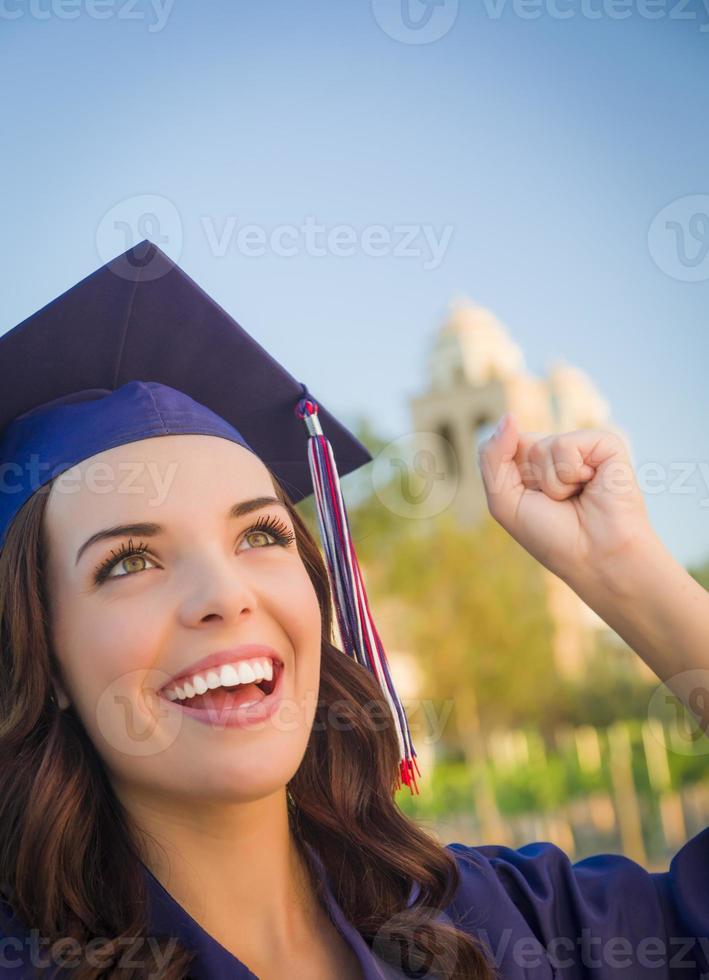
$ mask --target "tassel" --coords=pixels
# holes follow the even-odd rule
[[[394,686],[385,652],[372,618],[353,542],[331,445],[323,433],[318,416],[318,404],[309,396],[298,401],[294,414],[304,421],[309,433],[308,456],[315,497],[320,536],[325,552],[329,581],[334,600],[340,634],[345,652],[375,675],[390,707],[395,721],[399,746],[399,769],[397,789],[406,784],[412,793],[419,793],[415,773],[421,776],[411,738],[407,717]]]

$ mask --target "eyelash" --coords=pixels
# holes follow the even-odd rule
[[[134,546],[130,537],[127,543],[123,542],[117,552],[112,551],[112,555],[98,566],[94,572],[94,581],[98,586],[107,578],[112,570],[119,562],[127,557],[141,556],[149,552],[148,545],[142,542],[138,546]],[[266,517],[259,520],[244,531],[244,537],[256,532],[266,530],[275,540],[276,545],[287,547],[295,538],[294,534],[285,523],[274,517]],[[128,573],[121,577],[128,577],[134,573]],[[266,545],[266,547],[273,547],[273,545]]]

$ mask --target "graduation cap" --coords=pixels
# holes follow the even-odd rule
[[[373,459],[367,449],[192,279],[147,239],[104,265],[0,338],[0,548],[15,515],[35,491],[74,465],[104,450],[142,439],[171,434],[208,434],[230,439],[255,453],[274,473],[294,503],[315,492],[319,531],[344,651],[375,675],[394,715],[400,750],[399,782],[417,793],[415,770],[420,775],[404,709],[394,687],[383,646],[372,620],[340,487],[335,455],[342,475],[353,471]]]

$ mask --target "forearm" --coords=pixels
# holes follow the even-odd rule
[[[699,674],[682,676],[684,672],[702,670],[706,672],[706,679],[702,686],[709,689],[709,594],[673,557],[658,538],[653,536],[615,564],[595,574],[569,584],[592,609],[629,644],[667,686],[689,706],[688,699],[691,690],[698,686]]]

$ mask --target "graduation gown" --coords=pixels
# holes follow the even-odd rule
[[[533,842],[516,849],[500,845],[469,846],[457,842],[447,845],[461,872],[461,884],[442,917],[485,942],[502,977],[511,980],[621,980],[709,979],[709,826],[682,845],[665,872],[652,873],[620,854],[600,854],[573,863],[565,852],[550,842]],[[143,865],[148,892],[151,935],[174,935],[196,953],[188,974],[195,980],[257,980],[253,972],[205,931]],[[405,975],[382,962],[348,921],[335,900],[330,881],[316,854],[311,850],[316,868],[323,882],[327,908],[333,922],[358,957],[365,980],[394,980]],[[4,905],[0,938],[0,980],[31,976],[28,932]]]

